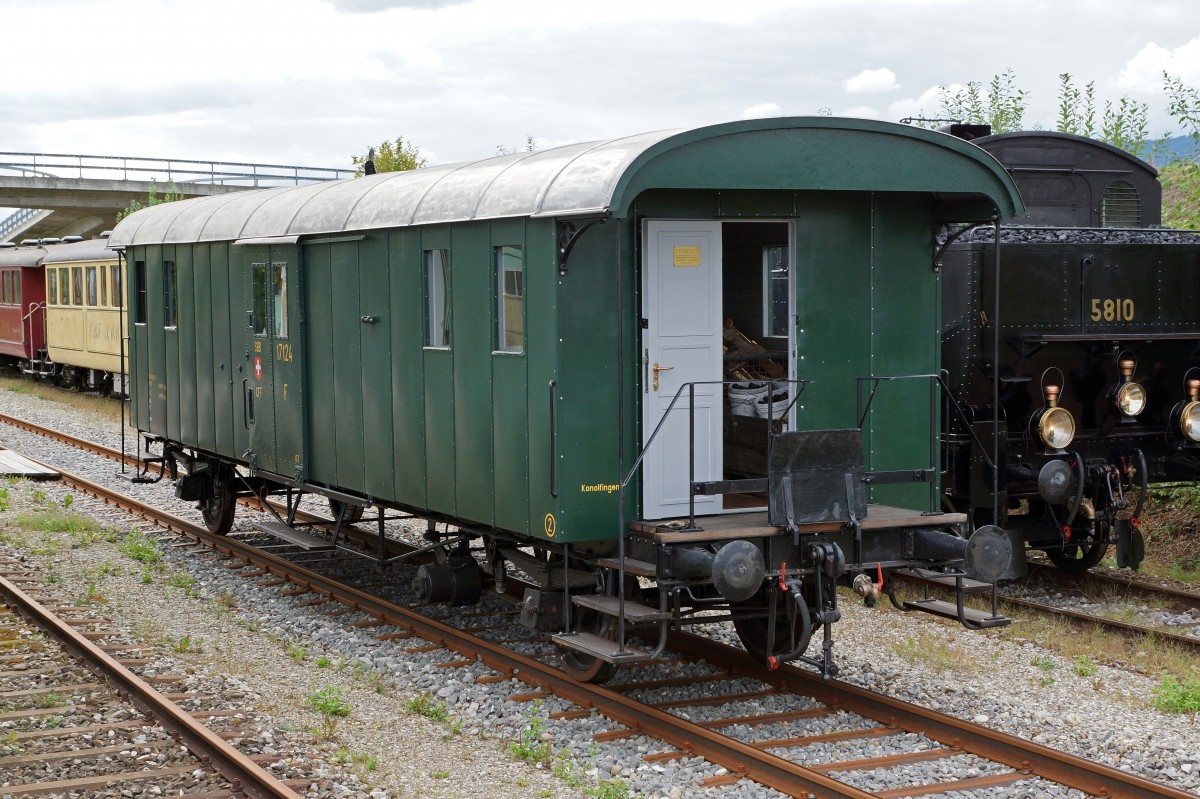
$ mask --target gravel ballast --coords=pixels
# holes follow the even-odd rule
[[[746,781],[719,788],[700,789],[696,782],[725,772],[699,758],[647,763],[642,757],[670,748],[643,735],[597,744],[592,735],[618,727],[602,717],[550,720],[548,714],[574,707],[556,698],[520,703],[507,699],[530,688],[515,682],[478,682],[490,670],[478,665],[446,669],[447,651],[409,652],[425,643],[416,638],[382,642],[375,637],[391,628],[347,628],[357,616],[326,616],[330,606],[305,606],[201,558],[164,547],[163,569],[151,573],[104,540],[32,558],[59,576],[69,596],[102,595],[106,615],[167,651],[191,644],[172,655],[199,673],[227,676],[252,701],[266,736],[319,761],[314,796],[578,797],[584,785],[596,791],[601,779],[620,778],[637,794],[675,799],[685,796],[756,797],[778,795]],[[1200,790],[1200,728],[1195,717],[1159,713],[1149,701],[1159,680],[1108,665],[1098,652],[1095,673],[1081,678],[1064,659],[1030,641],[1010,642],[919,615],[845,601],[835,637],[840,679],[1194,792]],[[0,391],[0,410],[113,446],[120,444],[117,425],[48,401]],[[112,475],[117,466],[1,425],[0,443],[89,477],[86,468]],[[736,737],[751,742],[871,726],[875,723],[842,712],[800,723],[728,730]],[[827,745],[775,751],[803,762],[872,757],[912,750],[911,741],[880,737],[859,742],[859,752]],[[988,774],[997,766],[965,757],[904,765],[908,782],[931,782]],[[321,716],[305,705],[307,698],[328,685],[341,691],[352,712],[336,721],[331,740],[320,740]],[[1033,779],[987,792],[989,796],[1067,797],[1080,795]],[[737,707],[737,714],[798,709],[807,699],[778,695]],[[637,670],[639,680],[709,672],[705,664],[670,664]],[[699,681],[685,687],[652,692],[658,701],[710,696],[718,685]],[[852,771],[839,776],[863,787],[895,783],[901,776]],[[541,742],[567,759],[520,759],[511,752],[514,741],[529,750]],[[32,505],[34,489],[12,486],[8,518]],[[732,711],[691,705],[670,711],[697,721]],[[430,719],[409,708],[414,698],[426,695],[426,708],[445,705],[447,720]],[[120,514],[78,497],[71,509],[94,512],[113,525]],[[143,489],[124,484],[124,493],[153,492],[165,507],[174,502],[167,484]],[[924,648],[955,664],[952,669],[936,668],[921,653]],[[52,483],[36,487],[61,505],[65,490]],[[731,680],[730,691],[753,691],[755,681]],[[192,507],[175,502],[174,512],[198,520]],[[730,629],[715,632],[732,641]]]

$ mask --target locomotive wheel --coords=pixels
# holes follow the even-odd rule
[[[328,501],[330,511],[335,521],[345,505],[345,514],[343,520],[343,524],[355,524],[363,519],[364,507],[360,505],[345,504],[340,501],[330,497]]]
[[[207,529],[217,535],[226,535],[231,531],[236,505],[236,493],[233,488],[232,481],[232,476],[226,468],[218,468],[212,482],[212,493],[200,503],[200,509]]]
[[[813,632],[819,625],[807,625],[807,614],[797,613],[790,630],[786,612],[778,614],[775,624],[773,649],[768,651],[769,620],[763,616],[735,618],[733,622],[734,628],[748,653],[761,659],[786,654],[791,650],[792,633],[794,633],[796,641],[804,643],[805,650]],[[757,598],[740,603],[733,603],[734,609],[755,610],[762,611],[768,607],[766,598],[761,594]]]
[[[614,677],[618,670],[617,665],[572,649],[556,646],[565,672],[579,682],[603,683]],[[577,618],[575,629],[581,632],[590,632],[611,640],[615,638],[616,627],[614,619],[589,609],[581,608],[576,610]]]
[[[1107,533],[1108,527],[1104,524],[1098,524],[1095,532],[1073,529],[1070,541],[1059,546],[1045,548],[1045,553],[1059,570],[1073,574],[1085,572],[1100,563],[1108,549]]]

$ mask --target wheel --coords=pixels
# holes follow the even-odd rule
[[[328,500],[330,511],[335,521],[345,507],[344,516],[342,520],[344,524],[354,524],[358,522],[362,519],[364,512],[364,507],[360,505],[347,504],[330,497]]]
[[[1108,550],[1107,534],[1108,528],[1106,524],[1098,523],[1095,530],[1081,529],[1072,529],[1070,541],[1059,546],[1044,547],[1046,554],[1058,569],[1070,574],[1082,573],[1099,564]]]
[[[556,646],[564,671],[579,682],[603,683],[614,677],[618,670],[617,665],[569,648]],[[585,608],[577,608],[575,631],[594,633],[611,640],[615,638],[615,619]]]
[[[807,605],[801,611],[799,605],[790,629],[784,602],[794,601],[786,595],[779,600],[774,633],[774,646],[768,652],[769,619],[762,615],[734,618],[733,625],[747,652],[759,658],[777,657],[791,652],[792,632],[798,644],[802,644],[801,653],[806,650],[814,628],[810,621]],[[769,606],[765,591],[759,597],[732,605],[735,610],[748,610],[765,611]]]
[[[227,468],[217,468],[212,481],[212,491],[208,497],[199,504],[206,527],[211,533],[224,536],[231,532],[236,504],[236,495],[232,483],[232,475]]]

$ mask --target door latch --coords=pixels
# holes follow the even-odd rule
[[[653,389],[656,393],[659,389],[659,372],[673,370],[675,367],[664,367],[659,365],[656,361],[653,366]]]

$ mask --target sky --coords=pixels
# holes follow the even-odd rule
[[[479,159],[534,138],[539,148],[751,117],[829,113],[894,121],[912,115],[942,116],[938,86],[959,86],[1012,69],[1017,87],[1029,92],[1026,122],[1053,130],[1058,104],[1058,74],[1070,72],[1080,87],[1094,81],[1100,107],[1123,96],[1150,103],[1151,137],[1180,128],[1167,116],[1162,71],[1200,88],[1200,17],[1186,0],[1010,0],[998,4],[966,0],[605,0],[601,2],[489,0],[0,0],[5,36],[0,51],[0,151],[171,158],[349,168],[352,155],[399,135],[418,146],[431,164]]]

